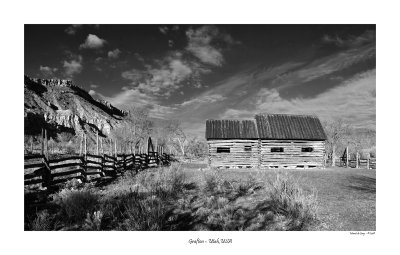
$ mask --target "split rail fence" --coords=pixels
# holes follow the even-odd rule
[[[148,168],[161,166],[170,164],[170,156],[165,153],[161,155],[157,152],[152,152],[145,154],[117,154],[117,156],[103,155],[95,155],[91,154],[71,156],[55,159],[49,159],[44,155],[26,155],[24,158],[24,171],[25,169],[24,182],[25,185],[42,185],[42,187],[47,187],[73,179],[79,179],[84,182],[109,176],[115,177],[124,172],[129,170],[138,172]]]
[[[117,154],[115,143],[115,151],[112,155],[104,154],[99,154],[98,143],[97,144],[97,153],[93,154],[87,153],[87,148],[86,135],[84,138],[84,146],[82,146],[79,155],[70,155],[59,158],[50,159],[48,152],[47,139],[47,133],[44,129],[42,133],[43,138],[42,143],[42,153],[34,155],[24,155],[24,185],[31,185],[40,186],[47,188],[53,185],[65,182],[72,179],[79,179],[84,182],[96,180],[106,177],[115,177],[127,171],[133,171],[138,172],[148,168],[170,165],[170,155],[163,152],[162,148],[156,145],[156,152],[152,143],[151,138],[148,139],[148,149],[146,154],[141,149],[139,152],[127,154],[125,153]]]

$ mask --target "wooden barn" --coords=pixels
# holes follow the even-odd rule
[[[254,167],[263,168],[301,168],[324,167],[325,144],[326,136],[322,126],[318,118],[314,116],[304,115],[268,114],[259,114],[255,116],[255,120],[207,120],[206,125],[206,137],[208,145],[208,164],[212,167],[241,168],[250,168]]]

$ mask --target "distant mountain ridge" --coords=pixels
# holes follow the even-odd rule
[[[77,86],[70,80],[29,78],[26,74],[24,77],[24,115],[25,133],[30,135],[39,134],[43,127],[55,133],[61,131],[79,134],[84,132],[93,134],[97,132],[102,136],[108,136],[113,129],[123,120],[127,113],[115,107],[106,101],[94,99],[87,91]]]

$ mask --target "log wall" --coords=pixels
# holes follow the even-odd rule
[[[209,156],[208,160],[209,166],[214,167],[239,168],[255,167],[264,168],[299,168],[320,167],[324,167],[324,163],[325,145],[324,141],[285,140],[208,140],[208,146]],[[218,153],[217,150],[218,147],[230,148],[230,153]],[[302,152],[302,147],[309,147],[313,148],[313,152]],[[271,152],[271,148],[283,148],[283,152]],[[251,151],[246,151],[244,147],[249,146],[251,147]]]
[[[258,140],[208,140],[209,156],[209,165],[212,167],[226,167],[235,168],[258,167],[259,161],[259,144]],[[230,153],[217,153],[217,147],[226,147],[230,148]],[[251,151],[245,151],[245,146],[250,146]]]
[[[260,168],[275,168],[279,167],[288,168],[297,168],[320,167],[324,167],[324,163],[325,145],[324,141],[319,141],[287,140],[261,140],[260,153]],[[278,148],[283,147],[283,152],[271,152],[271,148]],[[313,148],[313,152],[302,152],[302,148],[307,147]]]

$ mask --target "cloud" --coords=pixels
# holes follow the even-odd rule
[[[204,135],[204,124],[206,119],[213,118],[224,118],[253,119],[254,115],[259,112],[305,114],[317,114],[323,119],[340,117],[357,127],[366,127],[373,128],[375,124],[375,70],[359,74],[349,78],[349,72],[354,74],[353,65],[369,59],[374,59],[375,46],[367,47],[363,46],[363,49],[348,49],[336,54],[318,59],[310,63],[304,62],[290,62],[275,66],[265,67],[255,67],[244,70],[216,84],[210,89],[191,99],[176,105],[179,109],[176,113],[178,118],[185,120],[185,124],[190,131],[200,136]],[[323,89],[315,95],[307,98],[287,96],[287,86],[293,86],[293,90],[299,91],[304,87],[309,86],[309,81],[319,78],[329,79],[333,75],[342,77],[330,83],[330,89]],[[344,75],[340,76],[337,72],[344,69]],[[313,83],[313,87],[319,85]]]
[[[78,30],[79,30],[84,26],[81,24],[73,24],[69,26],[64,30],[68,35],[74,35],[76,34]],[[97,29],[101,26],[97,24],[85,24],[85,26],[89,26],[93,27]]]
[[[342,48],[355,47],[359,47],[366,44],[371,43],[375,43],[376,39],[376,31],[374,30],[368,30],[358,36],[350,35],[344,38],[345,37],[341,37],[338,35],[324,35],[322,38],[322,42],[326,44],[332,44]]]
[[[143,69],[135,68],[122,72],[121,76],[126,79],[131,81],[131,85],[135,88],[137,88],[142,92],[157,96],[164,96],[168,97],[172,93],[186,85],[192,86],[196,88],[202,88],[201,76],[211,72],[209,65],[214,66],[221,66],[223,61],[222,50],[213,46],[214,42],[223,45],[231,45],[237,43],[230,35],[221,32],[214,26],[203,26],[196,29],[190,29],[187,31],[188,45],[182,50],[169,51],[163,58],[154,60],[153,64],[145,63],[143,58],[138,54],[135,53],[135,57],[143,64]],[[173,26],[171,29],[165,26],[158,27],[163,34],[170,30],[174,31],[179,30],[179,26]],[[173,41],[169,39],[169,47],[173,46]]]
[[[223,64],[224,60],[222,53],[222,49],[215,46],[214,42],[223,43],[227,45],[232,45],[236,43],[230,35],[220,32],[218,28],[214,26],[210,26],[206,25],[208,26],[203,26],[197,29],[188,29],[186,32],[188,43],[186,50],[192,54],[196,57],[203,63],[215,66],[220,66]]]
[[[220,115],[221,118],[252,118],[255,114],[260,112],[277,113],[306,114],[315,114],[325,120],[340,118],[358,128],[375,128],[376,120],[376,98],[375,94],[376,88],[376,70],[374,69],[356,75],[352,78],[344,82],[339,86],[330,89],[312,98],[306,98],[283,99],[277,89],[261,88],[258,92],[256,97],[252,99],[253,103],[245,109],[234,108],[230,108]]]
[[[98,88],[99,86],[95,84],[91,84],[90,87],[91,88]]]
[[[150,117],[160,119],[168,119],[170,115],[174,113],[178,108],[168,106],[164,106],[160,104],[156,97],[143,93],[137,88],[132,88],[122,87],[121,91],[110,97],[105,96],[92,90],[88,91],[90,95],[98,97],[109,102],[113,105],[122,109],[128,109],[133,106],[134,107],[145,108],[149,110]]]
[[[332,55],[317,59],[309,63],[300,62],[296,63],[288,63],[281,66],[269,68],[268,70],[255,73],[254,78],[259,81],[267,79],[271,79],[269,82],[272,86],[282,88],[301,85],[308,82],[327,77],[331,80],[330,75],[336,75],[334,79],[338,80],[338,72],[348,69],[357,64],[366,62],[367,61],[375,59],[376,55],[376,49],[375,45],[368,45],[370,46],[365,46],[355,49],[346,49]],[[271,72],[275,75],[271,77]]]
[[[121,52],[118,48],[112,51],[109,51],[108,53],[108,57],[110,58],[117,59],[119,56]]]
[[[217,94],[214,94],[210,95],[203,95],[199,97],[197,97],[187,101],[185,101],[182,103],[178,105],[184,107],[191,106],[196,106],[198,107],[202,105],[200,104],[208,104],[216,102],[219,102],[227,98],[223,96]]]
[[[130,80],[133,86],[138,88],[145,93],[160,96],[170,96],[172,92],[182,87],[183,86],[182,82],[190,80],[189,79],[193,74],[193,73],[199,71],[191,67],[190,63],[186,62],[179,58],[173,57],[168,57],[157,63],[157,67],[155,67],[148,65],[145,70],[132,69],[124,72],[120,75],[125,79]]]
[[[55,73],[58,69],[57,68],[53,68],[46,66],[44,66],[40,65],[39,69],[42,75],[45,77],[53,78],[54,77]]]
[[[101,48],[107,43],[106,40],[102,39],[97,36],[93,34],[89,34],[86,39],[84,43],[80,45],[80,48],[85,49],[99,49]]]
[[[68,27],[64,30],[68,35],[75,35],[78,29],[82,27],[82,25],[78,24],[74,24]]]
[[[138,53],[134,53],[134,56],[139,62],[144,63],[145,61],[143,57]]]
[[[163,34],[167,34],[167,33],[169,29],[167,26],[161,26],[160,28],[159,26],[159,31]]]
[[[82,63],[83,59],[82,56],[78,55],[73,55],[69,61],[65,60],[64,61],[63,63],[64,73],[65,74],[67,78],[71,78],[76,74],[80,73],[81,72],[83,68]]]

